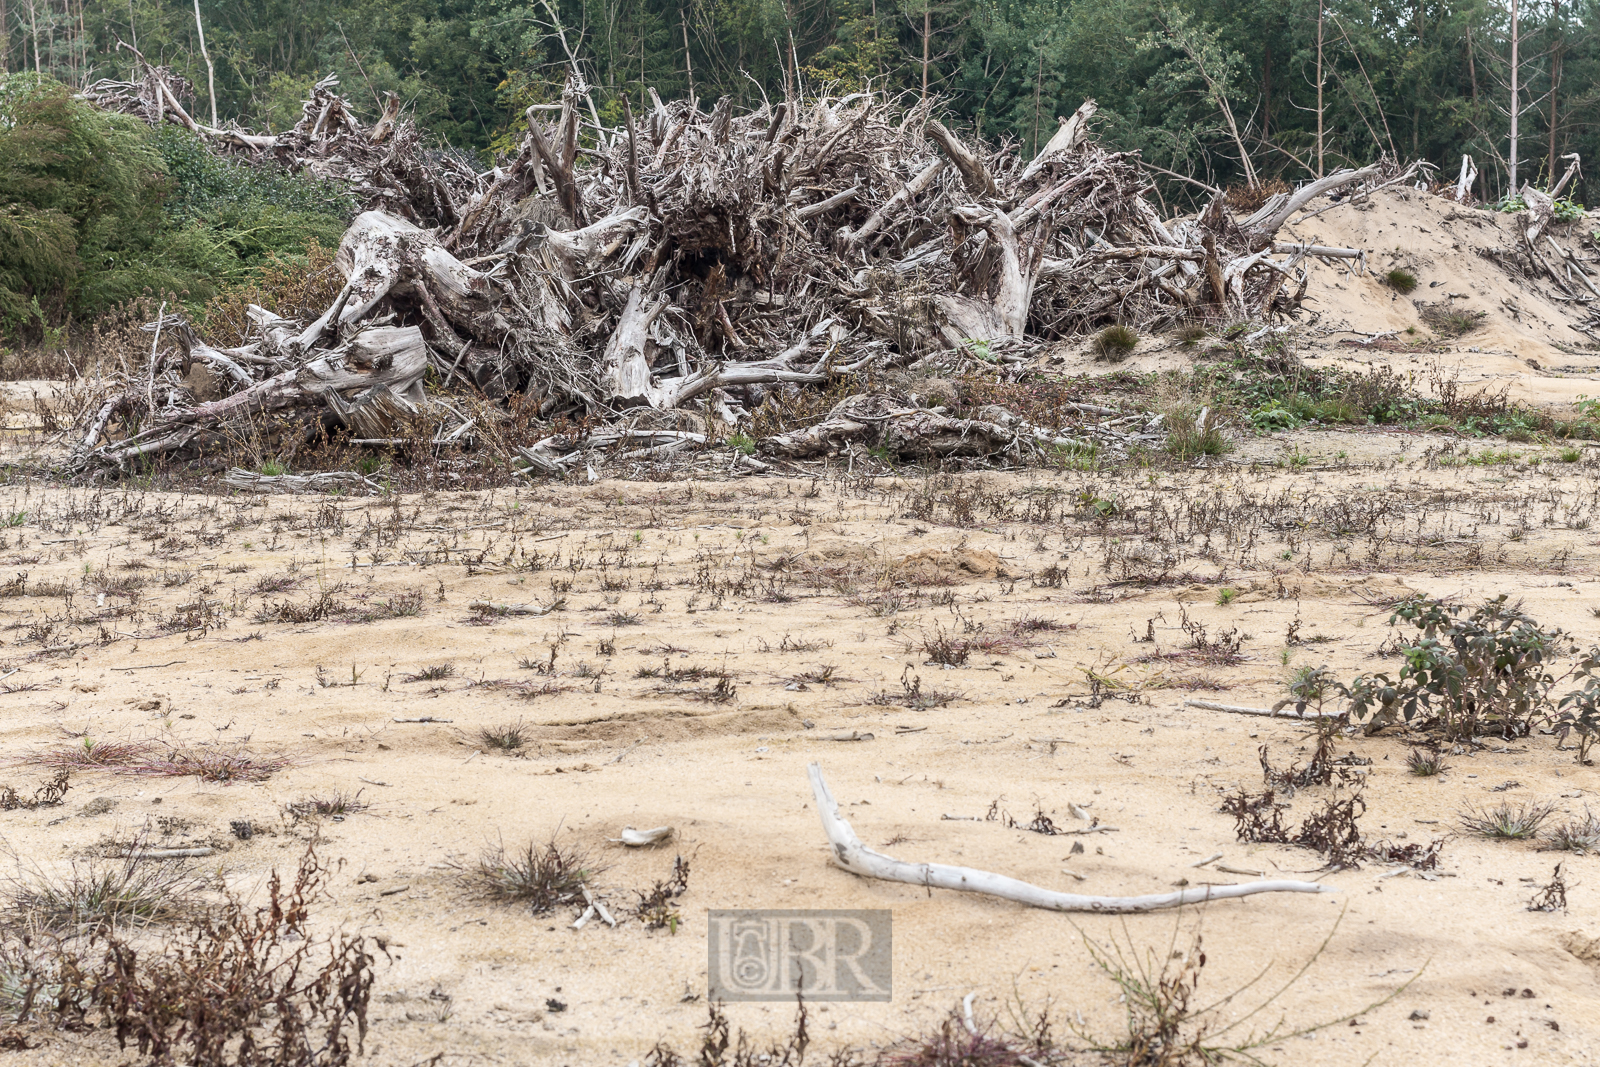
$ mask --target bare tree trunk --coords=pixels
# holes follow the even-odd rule
[[[681,23],[689,96],[691,103],[697,100],[694,84],[689,42],[687,31],[687,8],[680,9]]]
[[[1040,120],[1040,113],[1042,86],[1042,66],[1043,56],[1042,49],[1040,49],[1037,62],[1034,101],[1034,107],[1032,143],[1032,151],[1037,155]]]
[[[1510,73],[1510,108],[1509,155],[1508,159],[1509,179],[1508,195],[1515,195],[1518,188],[1517,174],[1518,164],[1520,96],[1519,81],[1519,0],[1511,0],[1510,44],[1511,48]]]
[[[1317,58],[1316,62],[1317,78],[1317,127],[1316,136],[1317,175],[1320,179],[1324,174],[1324,105],[1323,101],[1324,89],[1323,54],[1324,5],[1323,0],[1319,0],[1317,26]]]
[[[1551,52],[1550,89],[1550,115],[1549,119],[1547,167],[1550,180],[1554,181],[1557,162],[1558,96],[1561,73],[1563,43],[1559,36],[1552,44]],[[1558,24],[1560,19],[1560,0],[1556,0],[1553,5],[1552,24]]]
[[[38,0],[28,0],[28,10],[31,27],[31,33],[33,45],[36,75],[42,74],[42,67],[40,55],[39,32],[37,18],[37,8]]]
[[[939,121],[930,119],[927,125],[928,132],[956,166],[968,191],[976,196],[993,197],[999,195],[996,183],[982,162],[967,146]]]
[[[194,0],[194,8],[198,34],[202,55],[208,69],[208,94],[210,106],[211,126],[216,129],[219,125],[216,98],[214,71],[214,66],[209,54],[204,33],[199,4],[199,0]]]
[[[931,6],[927,6],[931,0],[925,1],[922,37],[922,50],[921,73],[922,77],[921,94],[921,100],[926,101],[928,93],[929,81],[931,22]]]

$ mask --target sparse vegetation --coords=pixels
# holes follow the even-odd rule
[[[635,892],[639,899],[634,909],[634,915],[643,922],[647,929],[667,929],[674,935],[682,919],[676,904],[677,899],[687,892],[690,864],[681,856],[677,856],[672,870],[667,880],[659,881],[647,892]]]
[[[366,810],[368,806],[361,798],[361,790],[353,794],[337,791],[326,794],[312,794],[286,805],[289,813],[296,818],[329,817],[340,817]]]
[[[553,838],[543,844],[532,842],[517,851],[508,851],[503,844],[486,851],[475,868],[472,883],[494,900],[528,906],[535,915],[563,906],[582,902],[584,886],[604,870],[591,862],[583,850],[575,846],[561,846]]]
[[[1600,852],[1600,821],[1586,808],[1582,818],[1569,819],[1554,827],[1545,836],[1546,847],[1553,850],[1574,852],[1584,854]]]
[[[416,672],[405,674],[402,680],[408,683],[442,681],[453,677],[455,673],[454,663],[446,663],[427,666]]]
[[[1426,750],[1412,749],[1407,758],[1407,768],[1410,774],[1417,777],[1434,777],[1442,774],[1449,768],[1438,750]]]
[[[522,720],[513,723],[484,727],[479,730],[479,738],[482,744],[490,750],[508,753],[516,753],[523,749],[528,742],[527,729]]]

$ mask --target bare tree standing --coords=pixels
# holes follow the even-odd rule
[[[1324,83],[1323,62],[1324,0],[1318,0],[1317,33],[1317,56],[1316,60],[1317,82],[1317,122],[1316,139],[1317,175],[1320,179],[1324,174]]]
[[[1508,195],[1516,195],[1518,187],[1517,175],[1518,169],[1519,119],[1521,108],[1519,75],[1520,69],[1519,0],[1511,0],[1510,13],[1510,103],[1509,116],[1510,120],[1508,165],[1509,173],[1509,186]]]
[[[42,74],[42,66],[40,56],[39,31],[37,16],[37,8],[38,0],[27,0],[27,3],[33,46],[36,75]],[[24,46],[24,63],[26,55],[26,46]]]
[[[1560,24],[1561,14],[1561,0],[1554,0],[1551,23],[1555,34],[1550,53],[1550,99],[1548,131],[1549,138],[1547,164],[1549,180],[1554,182],[1557,162],[1558,96],[1564,47]]]
[[[923,12],[921,75],[922,77],[921,98],[925,102],[928,94],[929,78],[931,27],[931,4],[924,3]]]
[[[208,69],[208,92],[210,104],[211,124],[212,128],[219,128],[214,75],[214,66],[209,56],[201,18],[199,0],[194,0],[194,8],[198,34],[202,55]]]

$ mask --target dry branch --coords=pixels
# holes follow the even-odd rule
[[[1091,136],[1092,100],[1066,119],[1033,159],[959,136],[920,105],[907,112],[881,94],[792,99],[739,114],[725,98],[707,115],[689,102],[660,102],[615,130],[598,127],[587,87],[574,73],[559,104],[533,106],[518,154],[483,174],[452,153],[427,150],[392,96],[369,128],[328,78],[315,85],[293,130],[271,135],[205,126],[192,117],[193,88],[168,69],[144,64],[140,81],[94,83],[83,95],[99,106],[189,128],[218,151],[346,182],[362,205],[335,257],[346,284],[310,323],[251,308],[252,341],[227,350],[203,343],[179,319],[163,318],[168,346],[83,415],[75,461],[81,469],[116,469],[153,454],[191,454],[269,414],[297,416],[308,434],[334,430],[379,446],[452,444],[491,433],[502,408],[479,403],[470,418],[422,383],[430,368],[438,383],[498,402],[514,392],[535,399],[540,417],[584,419],[591,441],[547,438],[515,452],[523,472],[555,477],[592,464],[599,449],[645,459],[706,442],[604,438],[592,429],[636,409],[703,408],[703,417],[735,425],[765,403],[863,371],[986,352],[993,374],[1011,375],[1045,343],[1121,322],[1136,326],[1197,318],[1262,319],[1293,312],[1306,291],[1305,258],[1361,259],[1362,251],[1277,241],[1277,230],[1319,195],[1398,179],[1391,164],[1340,173],[1275,198],[1238,223],[1218,199],[1196,218],[1165,219],[1147,197],[1151,182],[1135,156],[1107,151]],[[1001,418],[961,419],[869,394],[840,404],[823,423],[761,442],[768,455],[795,458],[871,443],[908,459],[1014,456],[1027,449],[1093,442],[1118,448],[1140,434],[1104,428],[1067,438]],[[228,396],[199,404],[180,374],[196,361],[212,369]],[[579,128],[597,125],[592,147],[579,144]]]
[[[1279,880],[1224,886],[1202,886],[1171,893],[1131,897],[1090,896],[1053,891],[1005,876],[969,868],[939,864],[905,862],[880,854],[864,846],[841,814],[816,762],[808,765],[808,773],[818,811],[837,865],[860,876],[929,887],[987,894],[1033,907],[1072,912],[1138,913],[1268,892],[1324,893],[1334,891],[1315,883]]]

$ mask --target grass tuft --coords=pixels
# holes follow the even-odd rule
[[[583,902],[583,884],[601,872],[602,868],[590,864],[586,853],[576,847],[561,847],[553,839],[543,844],[531,843],[516,852],[508,852],[502,844],[486,852],[480,859],[474,879],[478,887],[493,899],[508,903],[526,904],[536,915],[558,907]]]
[[[510,753],[518,752],[525,747],[528,741],[525,725],[520,719],[514,723],[480,728],[479,735],[481,741],[488,749]]]
[[[1438,776],[1448,769],[1440,752],[1413,749],[1407,758],[1407,767],[1410,774],[1417,777],[1427,777]]]
[[[52,875],[40,870],[26,872],[13,879],[8,908],[27,927],[59,933],[82,933],[113,928],[138,927],[177,918],[197,907],[202,883],[183,861],[150,861],[130,858],[118,861],[91,860],[74,864],[66,874]]]
[[[1117,363],[1126,359],[1137,346],[1139,339],[1138,334],[1132,329],[1123,325],[1114,325],[1101,331],[1094,339],[1093,348],[1098,358],[1106,362]]]
[[[455,675],[455,669],[452,662],[423,667],[420,671],[403,675],[403,681],[409,683],[428,681],[442,681]]]
[[[1499,805],[1489,808],[1464,811],[1459,818],[1464,830],[1489,838],[1504,840],[1526,840],[1534,837],[1543,823],[1554,811],[1554,804],[1534,802],[1515,805],[1503,800]]]
[[[361,798],[361,790],[353,794],[338,791],[325,795],[309,795],[286,806],[288,812],[296,819],[318,817],[341,817],[365,810],[368,806]]]
[[[1600,852],[1600,820],[1586,809],[1583,818],[1570,820],[1555,827],[1545,836],[1546,848],[1553,850],[1583,853],[1593,853]]]
[[[1382,276],[1384,283],[1402,294],[1408,294],[1414,291],[1418,286],[1418,280],[1413,273],[1396,267]]]

